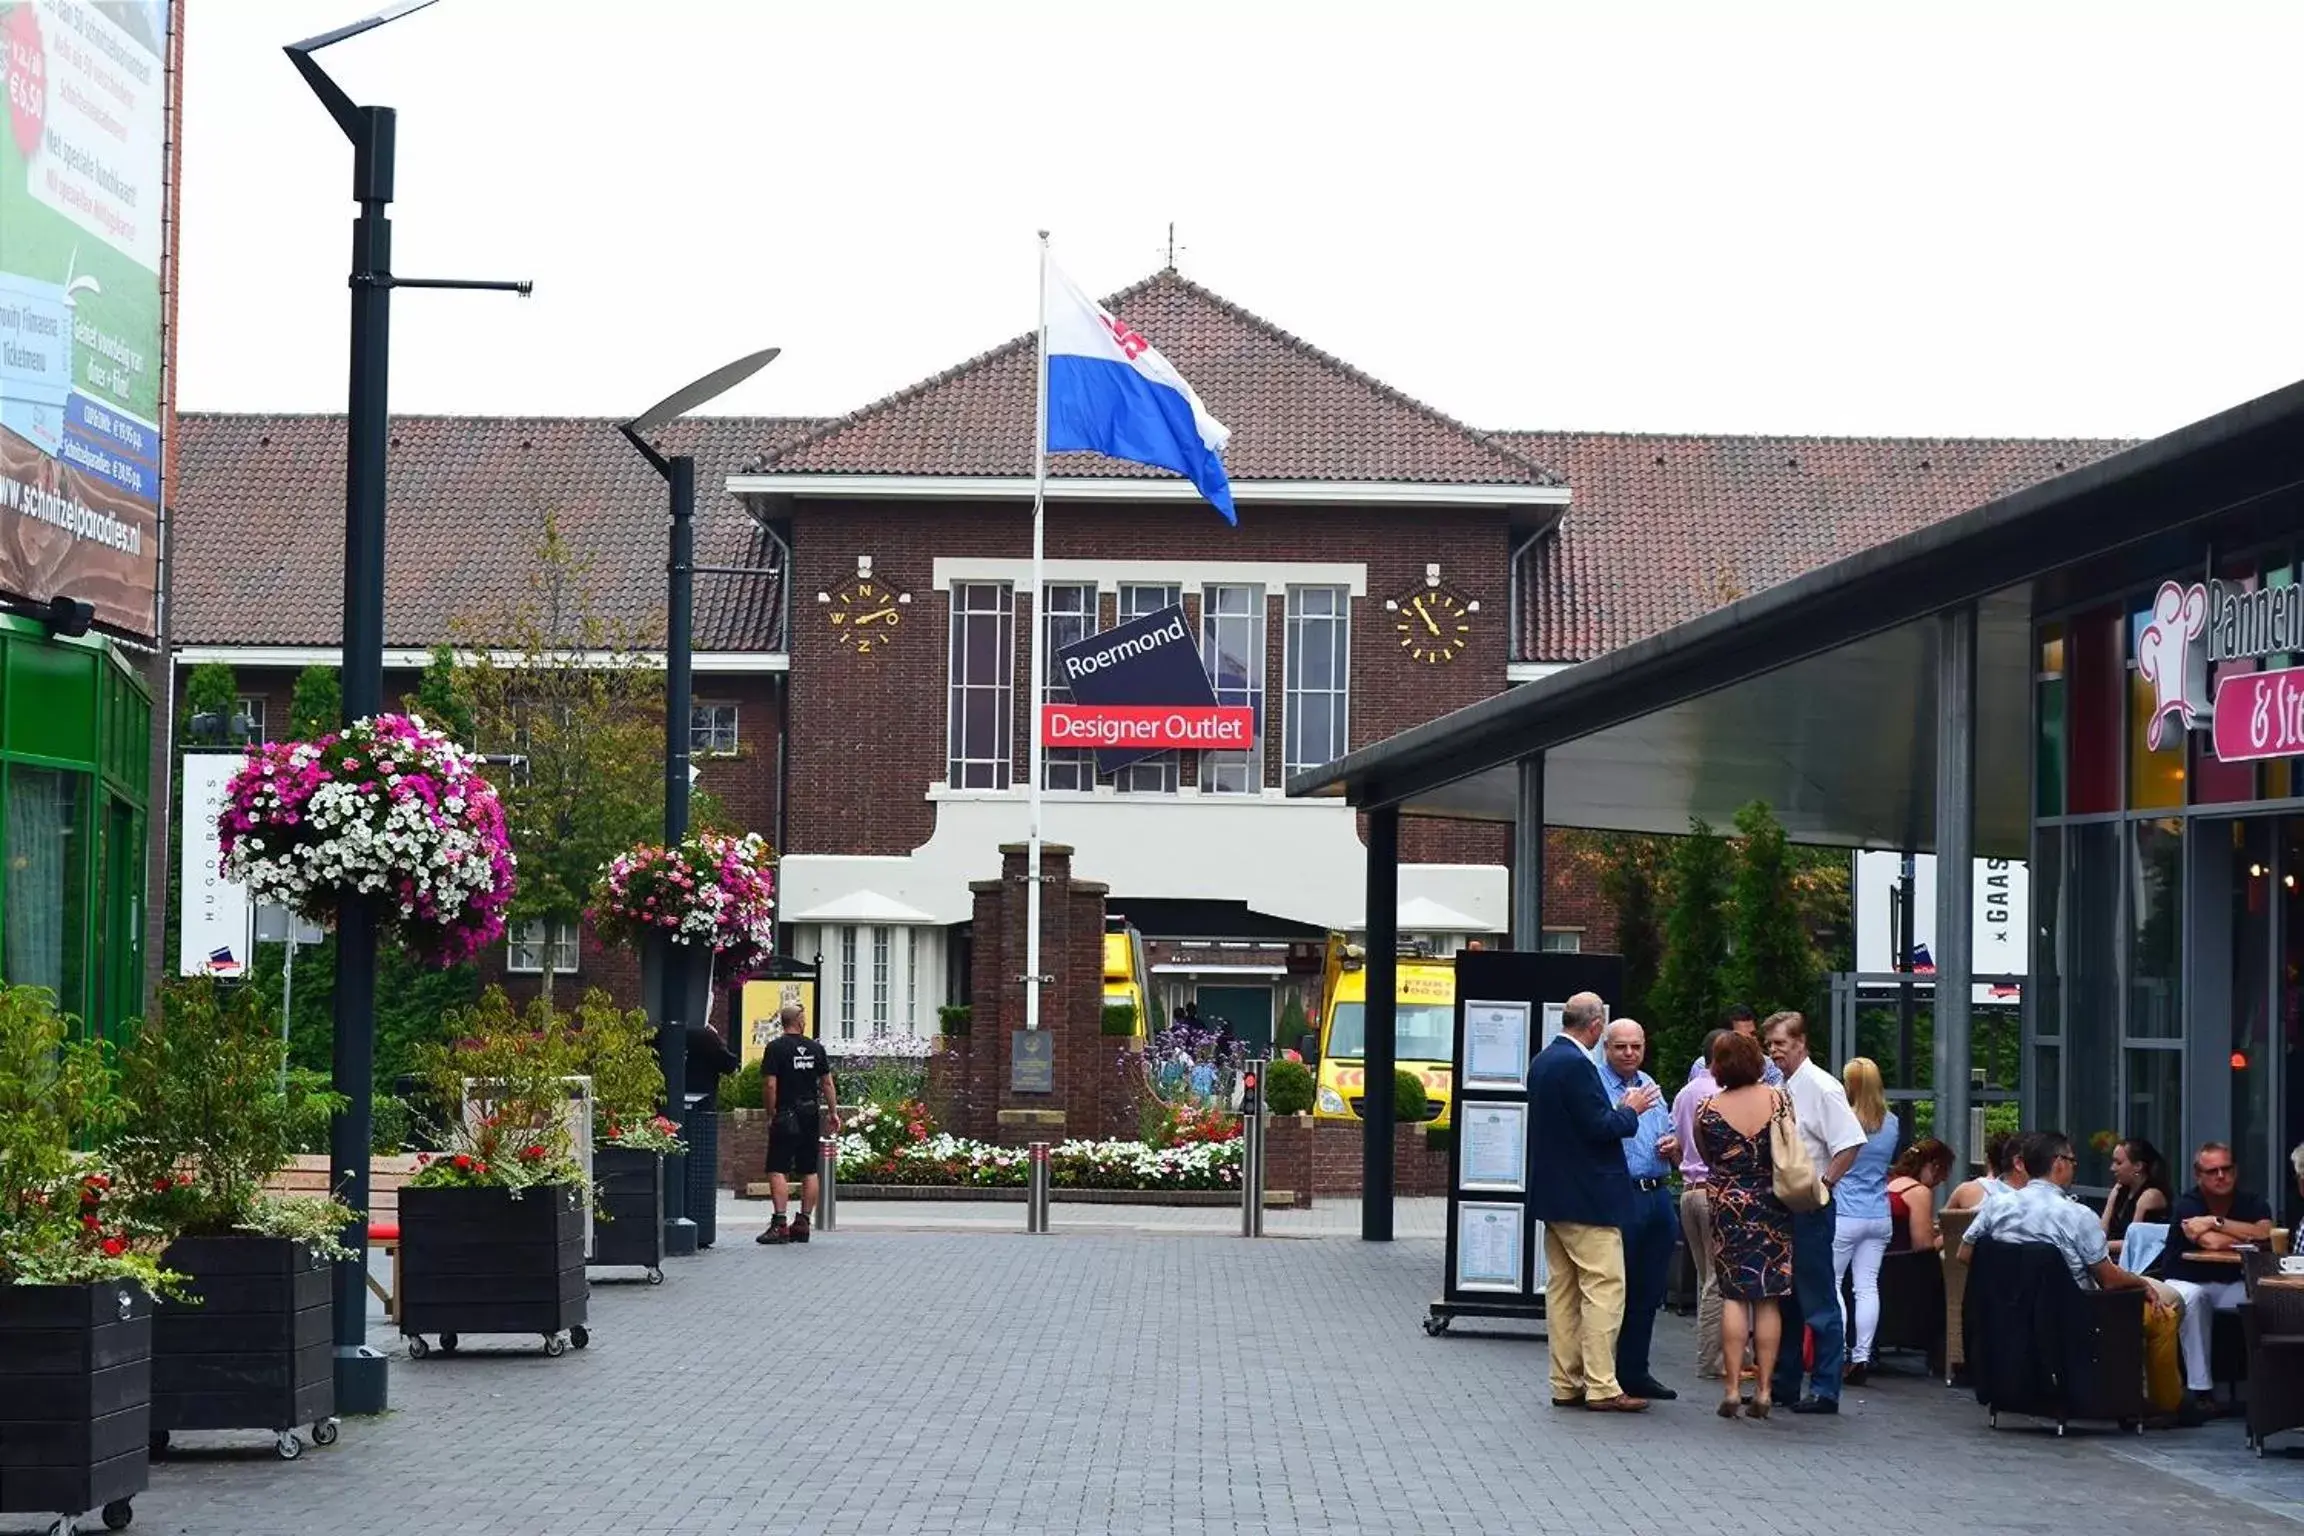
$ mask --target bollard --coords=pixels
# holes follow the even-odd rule
[[[1247,1063],[1241,1103],[1242,1129],[1241,1179],[1243,1192],[1242,1235],[1248,1238],[1261,1238],[1264,1234],[1265,1150],[1265,1123],[1262,1088],[1267,1062],[1261,1058],[1253,1058]]]
[[[1028,1149],[1027,1233],[1044,1234],[1049,1231],[1051,1169],[1049,1159],[1049,1144],[1045,1142],[1031,1142]]]
[[[838,1140],[832,1137],[820,1138],[819,1187],[816,1226],[824,1232],[833,1232],[836,1226]]]

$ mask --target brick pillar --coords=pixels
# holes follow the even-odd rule
[[[1003,844],[1001,879],[971,883],[975,904],[969,1134],[1009,1144],[1100,1134],[1103,1117],[1097,1074],[1110,1068],[1100,1035],[1104,885],[1071,879],[1071,847],[1044,841],[1041,862],[1041,973],[1051,978],[1042,988],[1041,1022],[1052,1056],[1052,1091],[1044,1094],[1013,1091],[1014,1032],[1024,1027],[1028,892],[1025,843]]]

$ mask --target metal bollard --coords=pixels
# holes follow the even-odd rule
[[[1044,1234],[1049,1231],[1051,1168],[1049,1158],[1049,1144],[1045,1142],[1031,1142],[1028,1149],[1027,1233]]]
[[[838,1140],[832,1137],[820,1138],[819,1185],[816,1224],[821,1231],[830,1232],[836,1229]]]
[[[1265,1152],[1265,1128],[1263,1081],[1268,1063],[1260,1057],[1249,1061],[1241,1107],[1242,1123],[1242,1237],[1259,1238],[1264,1235]]]

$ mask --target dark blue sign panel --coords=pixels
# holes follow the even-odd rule
[[[1217,702],[1182,607],[1178,604],[1056,650],[1049,667],[1050,681],[1067,689],[1077,703],[1099,706],[1211,707]],[[1098,750],[1097,771],[1102,776],[1159,754],[1161,748]]]

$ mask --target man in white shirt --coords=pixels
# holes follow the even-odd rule
[[[1772,1392],[1796,1414],[1837,1414],[1845,1354],[1844,1324],[1832,1259],[1836,1214],[1829,1202],[1820,1211],[1793,1214],[1794,1294],[1781,1299],[1784,1347],[1780,1350]],[[1799,1131],[1810,1160],[1828,1190],[1844,1176],[1868,1138],[1849,1105],[1842,1084],[1809,1058],[1804,1017],[1796,1012],[1778,1012],[1767,1019],[1762,1031],[1767,1053],[1783,1073]],[[1800,1396],[1803,1325],[1814,1333],[1815,1345],[1809,1396]]]

